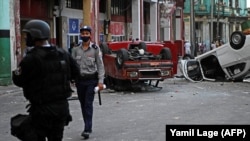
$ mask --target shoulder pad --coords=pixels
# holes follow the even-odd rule
[[[65,54],[66,52],[63,48],[59,47],[56,47],[56,50],[61,54]]]
[[[31,51],[32,53],[32,51],[34,47],[27,47],[25,51],[26,51],[26,54],[29,54]]]
[[[96,44],[92,44],[92,48],[97,49],[98,49],[97,45]]]

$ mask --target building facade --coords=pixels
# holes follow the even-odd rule
[[[22,31],[24,25],[31,19],[41,19],[47,22],[51,28],[51,37],[50,42],[67,50],[72,42],[79,43],[79,30],[83,25],[87,25],[91,26],[93,30],[92,35],[92,40],[97,43],[109,41],[114,41],[131,40],[137,38],[144,41],[167,41],[171,44],[178,40],[178,46],[182,47],[184,38],[183,33],[183,12],[184,0],[0,0],[0,6],[4,8],[0,10],[0,43],[1,47],[0,56],[0,85],[6,85],[11,84],[11,72],[17,67],[23,56],[23,52],[26,47],[25,44],[25,40]]]
[[[193,25],[195,30],[195,42],[198,43],[205,43],[207,47],[210,47],[210,43],[213,41],[219,40],[225,43],[229,41],[230,36],[233,31],[237,30],[241,30],[241,23],[247,20],[248,18],[247,4],[247,0],[194,0],[194,7],[193,11],[195,16],[194,20],[195,25]],[[190,1],[185,1],[184,11],[185,31],[185,39],[190,39],[190,13],[192,9],[190,9]],[[208,50],[211,48],[207,48]]]

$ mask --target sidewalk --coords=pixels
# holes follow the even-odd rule
[[[7,86],[0,86],[0,96],[6,94],[14,93],[22,91],[22,88],[18,87],[14,85],[9,85]]]

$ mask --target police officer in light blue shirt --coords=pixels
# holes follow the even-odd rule
[[[93,106],[94,97],[95,91],[94,93],[94,89],[97,85],[99,87],[99,91],[103,89],[104,74],[105,73],[104,69],[104,66],[102,58],[102,53],[99,47],[91,41],[91,27],[87,26],[83,26],[80,30],[80,37],[82,41],[82,42],[79,46],[75,47],[72,51],[72,57],[76,60],[80,67],[80,71],[81,75],[77,81],[76,80],[76,85],[78,97],[79,100],[81,105],[82,114],[84,122],[84,129],[81,135],[85,139],[89,138],[89,136],[92,131]]]

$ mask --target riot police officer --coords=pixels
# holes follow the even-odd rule
[[[80,76],[76,83],[77,92],[79,101],[80,101],[83,119],[84,121],[84,129],[81,135],[82,136],[86,139],[90,137],[89,136],[92,131],[93,106],[94,97],[95,91],[94,93],[94,89],[97,85],[99,87],[99,91],[103,89],[104,71],[104,66],[102,58],[102,53],[99,47],[91,41],[91,27],[87,26],[83,26],[80,30],[80,37],[83,43],[76,47],[72,51],[72,55],[73,57],[79,65],[80,67]]]
[[[69,53],[67,53],[64,49],[53,46],[49,44],[48,40],[50,37],[50,28],[48,24],[44,21],[40,20],[29,20],[25,25],[23,31],[26,35],[26,45],[31,47],[33,45],[33,49],[27,52],[26,56],[23,58],[19,65],[18,69],[13,72],[13,80],[14,84],[18,86],[23,88],[23,92],[24,96],[30,103],[30,107],[28,110],[30,117],[31,121],[30,121],[32,134],[26,132],[22,139],[24,141],[62,141],[63,137],[64,127],[72,120],[70,115],[69,104],[67,98],[71,96],[70,81],[74,80],[78,77],[80,73],[78,64],[74,60]]]

